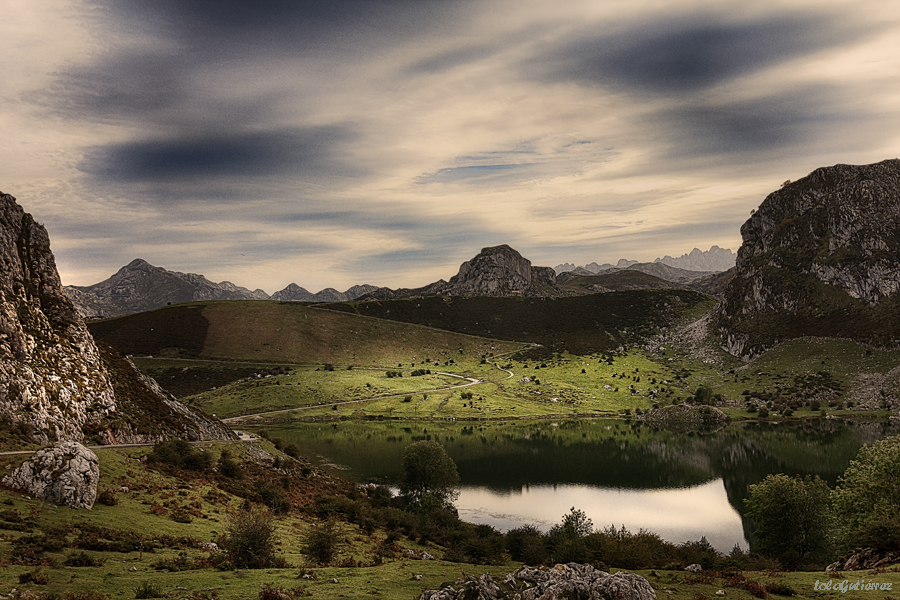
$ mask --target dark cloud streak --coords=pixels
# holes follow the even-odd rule
[[[860,38],[862,30],[847,23],[846,18],[840,21],[823,16],[771,15],[756,21],[728,21],[712,19],[708,16],[693,16],[631,24],[625,31],[609,34],[591,32],[544,50],[544,55],[535,59],[529,69],[542,79],[554,81],[574,81],[584,85],[611,86],[659,94],[681,94],[699,91],[753,72],[824,48],[842,45]]]
[[[298,130],[255,133],[211,135],[197,137],[145,140],[92,148],[81,165],[81,170],[103,180],[117,182],[148,182],[190,178],[218,178],[326,174],[332,176],[357,176],[361,173],[359,168],[342,159],[339,146],[353,140],[354,134],[350,127],[320,127]]]

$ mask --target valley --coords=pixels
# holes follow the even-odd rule
[[[894,443],[900,398],[900,351],[895,339],[897,298],[888,251],[863,256],[869,246],[890,246],[898,239],[886,225],[865,230],[867,248],[838,247],[827,241],[857,225],[854,211],[839,231],[826,229],[848,198],[863,203],[876,179],[879,199],[890,198],[900,162],[822,169],[773,193],[744,228],[746,236],[733,271],[694,276],[666,264],[594,274],[586,268],[564,273],[533,265],[506,244],[485,248],[449,279],[412,290],[356,289],[362,295],[317,303],[253,298],[229,283],[215,284],[235,297],[176,303],[153,280],[212,289],[202,276],[167,273],[137,262],[128,285],[97,287],[143,307],[136,281],[153,292],[151,310],[85,322],[61,287],[45,230],[4,194],[1,287],[2,450],[41,452],[3,455],[4,487],[0,487],[0,589],[20,585],[10,598],[104,600],[117,596],[190,598],[413,597],[473,570],[501,576],[524,564],[587,562],[612,571],[630,568],[655,581],[648,588],[679,600],[701,600],[722,591],[741,600],[773,594],[815,598],[812,576],[853,547],[844,532],[804,554],[766,550],[759,519],[745,500],[774,475],[800,486],[839,487],[862,453]],[[407,449],[445,454],[423,471],[444,471],[447,496],[410,493]],[[244,528],[257,522],[268,538],[258,554],[243,554]],[[884,513],[887,541],[865,541],[877,550],[892,543],[896,515]],[[900,584],[896,570],[868,572],[880,584]],[[813,216],[791,214],[824,197]],[[702,565],[704,576],[685,575],[689,564]]]

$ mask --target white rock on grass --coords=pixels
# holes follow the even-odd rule
[[[97,494],[97,487],[100,475],[98,458],[94,452],[77,442],[60,442],[52,446],[41,450],[15,470],[12,474],[3,478],[3,484],[49,502],[75,508],[92,508]]]

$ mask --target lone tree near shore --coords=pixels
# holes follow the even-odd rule
[[[458,497],[459,474],[455,463],[440,444],[434,441],[418,441],[405,448],[403,459],[404,476],[400,488],[401,494],[409,499],[412,503],[428,507],[435,506],[450,506]]]

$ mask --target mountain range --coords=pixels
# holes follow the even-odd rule
[[[714,244],[708,251],[702,251],[697,248],[676,258],[667,255],[661,258],[657,258],[651,263],[641,263],[635,260],[621,259],[614,265],[609,263],[599,264],[595,262],[579,267],[571,263],[564,263],[553,267],[557,274],[565,272],[577,272],[581,275],[585,271],[595,274],[616,269],[628,269],[640,264],[660,264],[688,271],[719,272],[726,271],[735,266],[736,254],[729,249],[723,249]]]
[[[325,302],[346,301],[353,300],[378,288],[368,285],[357,285],[342,293],[330,287],[314,294],[294,283],[270,296],[260,288],[252,291],[227,281],[215,283],[198,274],[169,271],[163,268],[154,266],[141,259],[135,259],[106,280],[90,286],[66,286],[62,288],[83,318],[106,318],[141,312],[168,305],[194,301],[221,300],[267,300]]]
[[[667,256],[650,264],[621,259],[616,266],[591,264],[583,267],[565,264],[553,268],[532,266],[531,262],[506,244],[482,249],[478,255],[463,263],[455,276],[417,288],[392,289],[370,285],[356,285],[343,292],[329,287],[314,294],[294,283],[271,295],[260,289],[251,291],[227,281],[215,283],[198,274],[177,272],[154,266],[141,259],[135,259],[106,280],[90,286],[65,286],[64,290],[82,317],[91,319],[116,317],[179,303],[210,300],[268,300],[314,302],[340,302],[369,299],[385,300],[421,296],[530,296],[559,297],[621,289],[621,282],[606,286],[595,280],[570,285],[573,276],[609,275],[621,270],[641,271],[662,281],[643,280],[639,284],[632,277],[629,289],[676,287],[670,284],[684,284],[693,289],[708,291],[690,284],[717,272],[671,266],[667,261],[697,266],[703,264],[726,264],[730,250],[722,250],[715,246],[706,252],[695,250],[675,260]]]

